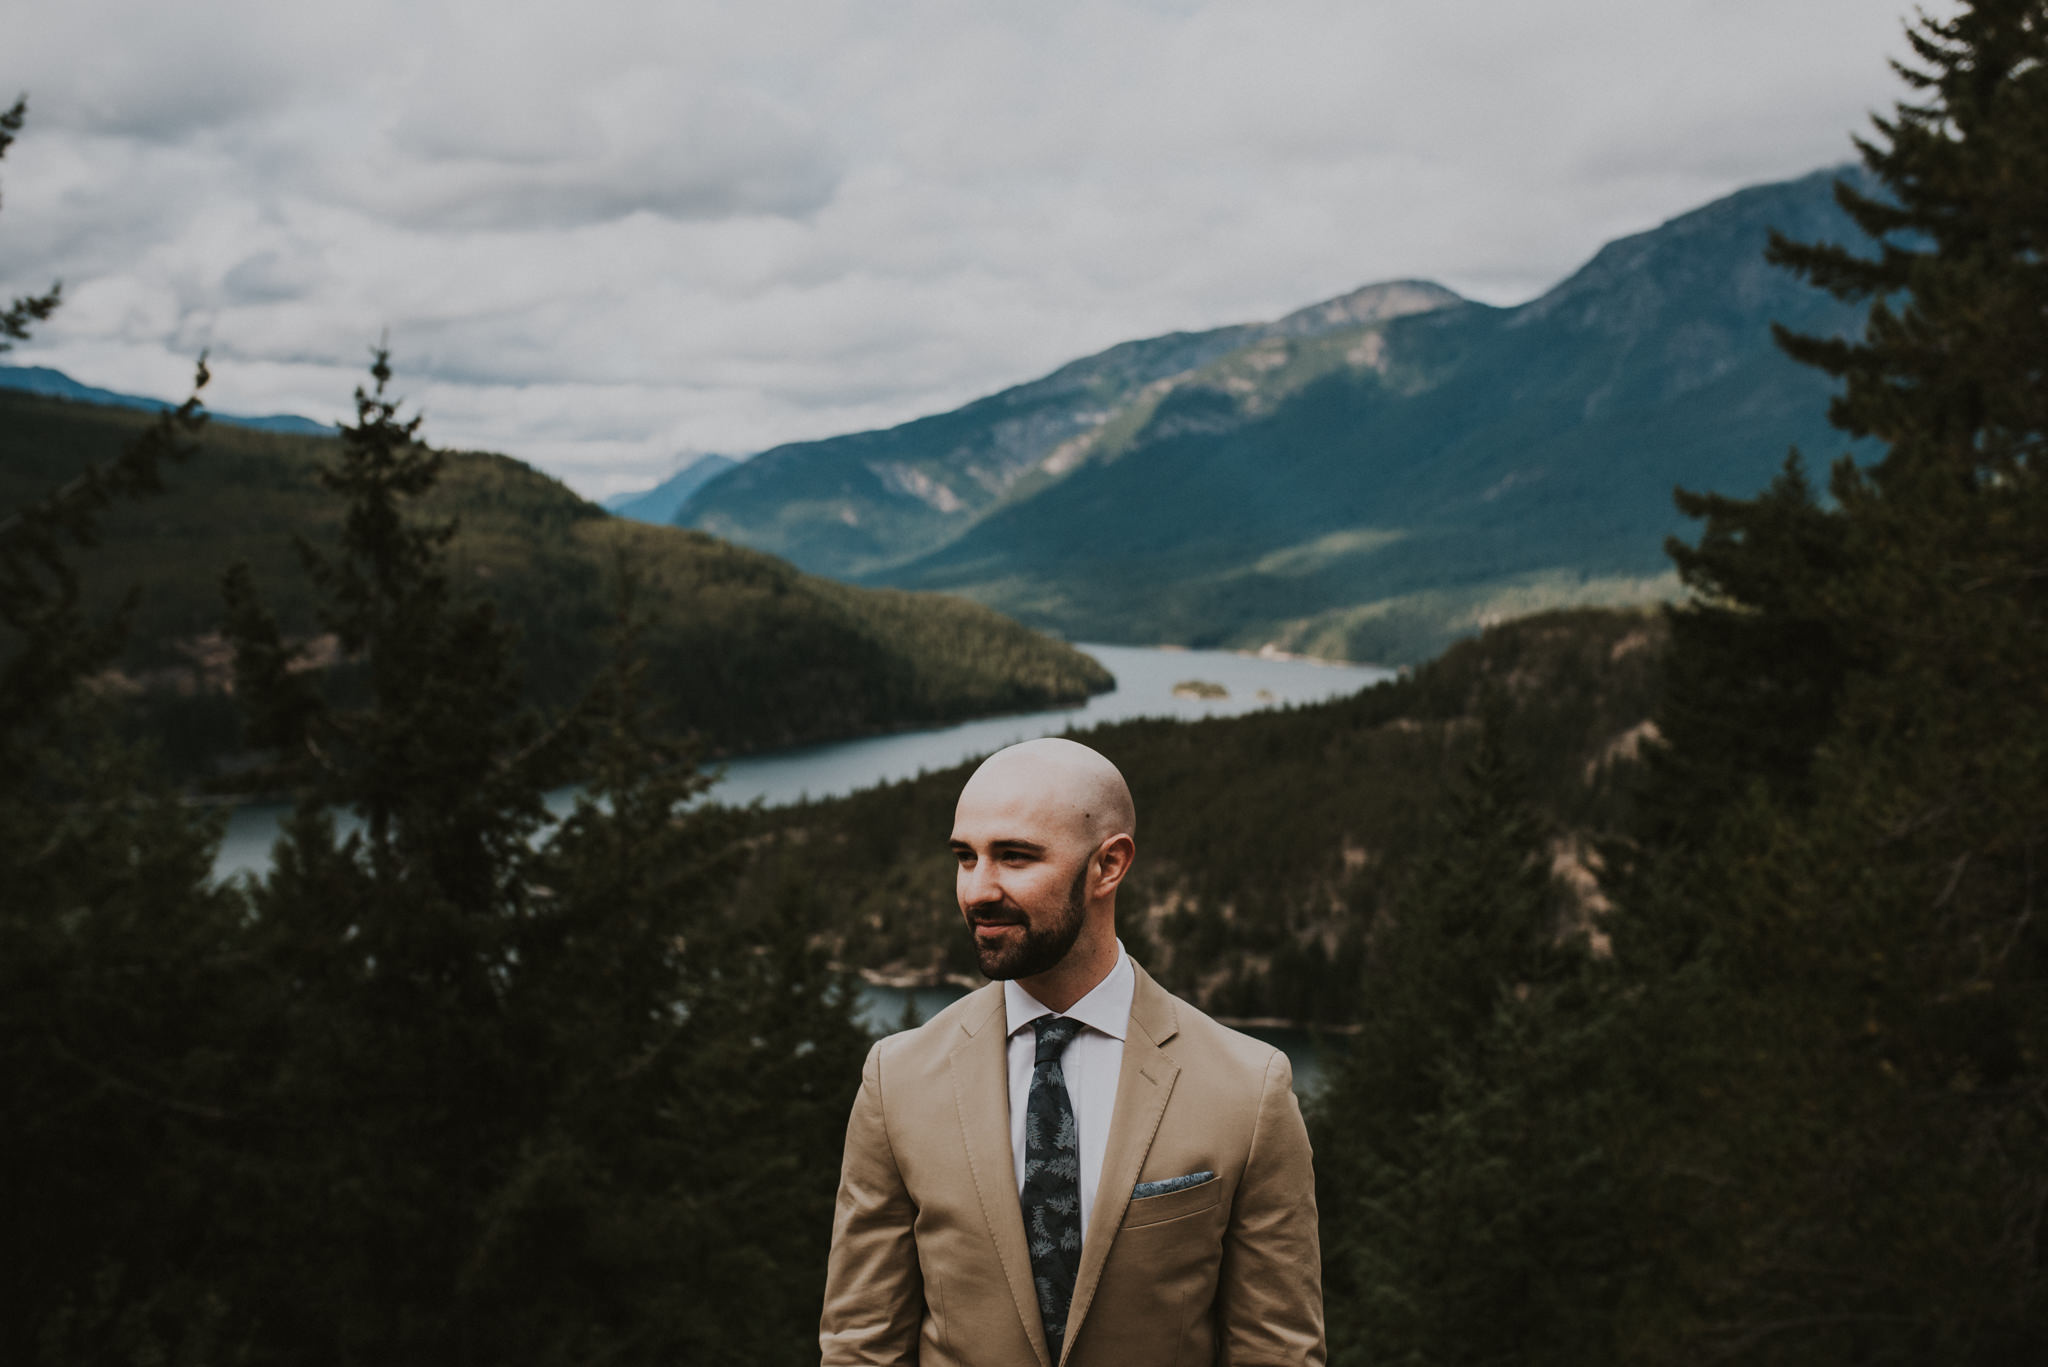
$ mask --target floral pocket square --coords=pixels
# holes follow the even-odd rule
[[[1139,1183],[1133,1188],[1132,1199],[1141,1199],[1183,1190],[1214,1180],[1216,1174],[1212,1171],[1204,1170],[1173,1178]]]

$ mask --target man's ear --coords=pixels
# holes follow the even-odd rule
[[[1119,834],[1111,837],[1098,847],[1094,857],[1095,867],[1093,882],[1095,895],[1108,895],[1114,892],[1130,869],[1135,857],[1135,842],[1129,834]]]

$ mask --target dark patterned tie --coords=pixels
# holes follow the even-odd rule
[[[1048,1015],[1032,1023],[1036,1036],[1035,1064],[1026,1110],[1024,1179],[1021,1200],[1030,1258],[1045,1337],[1053,1363],[1059,1363],[1082,1247],[1077,1126],[1059,1057],[1081,1028],[1080,1021]]]

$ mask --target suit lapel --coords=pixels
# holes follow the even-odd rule
[[[1108,1140],[1083,1249],[1065,1341],[1070,1346],[1077,1341],[1104,1267],[1181,1068],[1158,1047],[1178,1032],[1173,998],[1133,962],[1136,978],[1130,1025],[1126,1037]]]
[[[1016,1183],[1014,1154],[1010,1137],[1007,1044],[1002,990],[990,992],[990,1010],[973,1012],[961,1022],[965,1036],[949,1055],[958,1115],[973,1181],[997,1256],[1006,1275],[1019,1318],[1041,1366],[1052,1367],[1039,1314]]]

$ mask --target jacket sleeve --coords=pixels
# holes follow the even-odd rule
[[[823,1367],[891,1367],[914,1364],[925,1303],[913,1227],[916,1211],[898,1169],[883,1107],[880,1042],[870,1050],[848,1126],[833,1226],[820,1335]]]
[[[1225,1233],[1217,1296],[1218,1362],[1226,1367],[1320,1367],[1326,1361],[1319,1242],[1311,1150],[1285,1055],[1276,1051],[1266,1070],[1250,1152]]]

